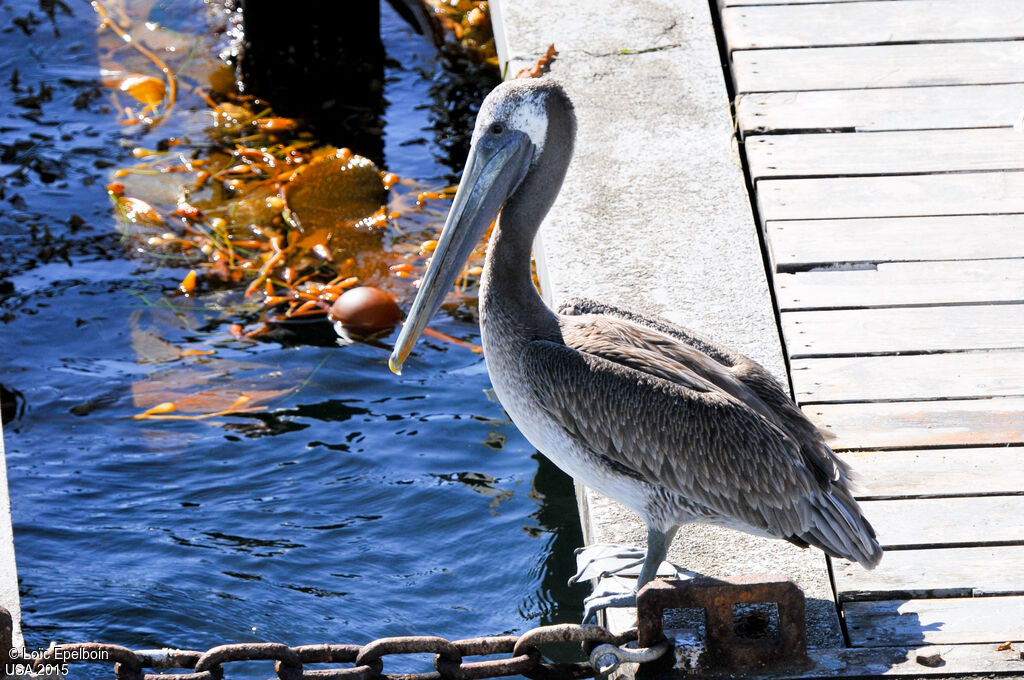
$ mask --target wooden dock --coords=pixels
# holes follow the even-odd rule
[[[737,123],[766,245],[794,392],[808,416],[837,437],[832,444],[862,477],[861,501],[888,554],[871,573],[840,559],[832,562],[833,583],[850,648],[882,648],[957,645],[946,668],[915,667],[919,673],[1009,670],[998,659],[1019,659],[1022,645],[996,651],[1001,642],[1024,642],[1024,136],[1024,3],[1019,0],[719,0],[721,23],[734,86]]]

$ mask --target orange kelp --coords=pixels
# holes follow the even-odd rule
[[[142,315],[133,321],[133,342],[139,362],[156,368],[132,386],[139,419],[212,421],[213,417],[261,410],[302,386],[308,375],[279,375],[275,368],[214,356],[226,339],[248,341],[284,327],[301,341],[314,320],[327,330],[328,310],[346,291],[362,290],[374,308],[353,315],[346,302],[337,317],[356,338],[384,331],[401,318],[382,296],[407,305],[432,253],[454,188],[430,188],[382,169],[350,150],[321,144],[301,120],[277,116],[267,104],[239,94],[232,69],[218,58],[215,32],[172,30],[148,19],[146,0],[107,0],[93,5],[101,16],[100,57],[112,107],[135,138],[148,140],[131,150],[136,164],[115,171],[107,191],[121,219],[126,243],[140,254],[188,271],[160,303],[162,322],[142,328]],[[189,306],[173,303],[172,295],[208,300],[234,318],[224,330],[183,346],[160,339],[163,324],[192,324]],[[482,34],[486,3],[458,2],[443,11],[445,18],[464,27],[448,40],[467,49],[488,44]],[[451,295],[449,309],[465,319],[475,316],[475,297],[483,246]],[[479,351],[475,345],[438,333],[434,336]],[[477,53],[465,58],[478,64],[488,58]],[[157,307],[148,301],[146,315],[156,317]]]
[[[116,21],[102,5],[94,3],[105,24],[122,43],[109,46],[110,54],[120,53],[122,60],[109,64],[107,81],[117,94],[129,94],[136,104],[118,103],[127,123],[162,124],[174,101],[168,93],[181,80],[195,107],[205,107],[212,123],[203,140],[167,138],[154,149],[134,148],[139,165],[117,171],[108,191],[126,225],[125,232],[144,253],[192,267],[177,289],[183,295],[196,295],[213,288],[238,287],[240,312],[251,321],[254,301],[264,309],[261,322],[244,329],[241,335],[252,338],[268,331],[268,326],[298,319],[326,317],[327,308],[347,289],[369,284],[402,301],[409,299],[416,281],[421,277],[447,205],[428,206],[430,200],[449,201],[451,189],[431,191],[377,168],[372,162],[347,150],[319,145],[300,120],[277,117],[265,104],[239,94],[209,45],[207,58],[196,58],[203,46],[191,45],[192,59],[169,67],[141,43],[151,40],[165,45],[174,40],[147,24],[145,30],[133,27],[124,11]],[[467,47],[486,48],[489,29],[485,2],[428,3],[455,33],[454,37]],[[460,295],[453,301],[472,314],[474,287],[479,267],[469,267],[461,282]],[[143,74],[143,56],[165,80]],[[189,36],[200,43],[204,36]]]

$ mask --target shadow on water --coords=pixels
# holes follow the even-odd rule
[[[361,642],[384,635],[432,633],[454,638],[523,630],[543,622],[578,619],[580,597],[565,586],[579,532],[570,482],[535,452],[484,393],[489,384],[482,358],[459,346],[430,340],[421,342],[401,379],[387,371],[387,349],[365,343],[346,347],[243,343],[227,331],[238,310],[224,291],[189,299],[170,296],[187,270],[140,254],[119,235],[104,188],[112,169],[131,164],[128,150],[173,135],[190,135],[206,124],[203,111],[189,111],[151,132],[123,126],[99,74],[97,19],[87,4],[5,0],[0,10],[0,134],[0,381],[26,637],[31,648],[59,641],[98,639],[138,648],[173,646],[201,648],[232,641]],[[443,186],[457,170],[453,150],[432,143],[440,120],[422,106],[435,91],[448,92],[434,49],[384,7],[382,13],[389,56],[384,154],[389,170]],[[208,404],[228,401],[255,392],[266,410],[184,421],[139,421],[132,417],[156,402],[201,396]],[[443,317],[435,327],[469,342],[479,342],[475,324]],[[184,18],[179,32],[187,39],[205,20]],[[89,666],[76,677],[109,677],[109,668]],[[169,4],[137,0],[142,15]],[[200,348],[213,354],[187,354],[182,348]]]

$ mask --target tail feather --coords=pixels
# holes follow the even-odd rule
[[[869,570],[873,568],[881,561],[883,552],[870,523],[863,515],[855,500],[844,490],[834,488],[830,494],[818,496],[814,499],[814,521],[811,528],[796,538],[820,548],[830,555],[856,561]]]

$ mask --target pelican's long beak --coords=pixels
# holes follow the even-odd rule
[[[483,137],[471,149],[463,175],[437,246],[411,309],[389,360],[389,367],[395,374],[400,374],[402,366],[425,327],[440,307],[470,255],[506,201],[522,180],[531,163],[533,146],[526,134],[509,129],[500,141]]]

